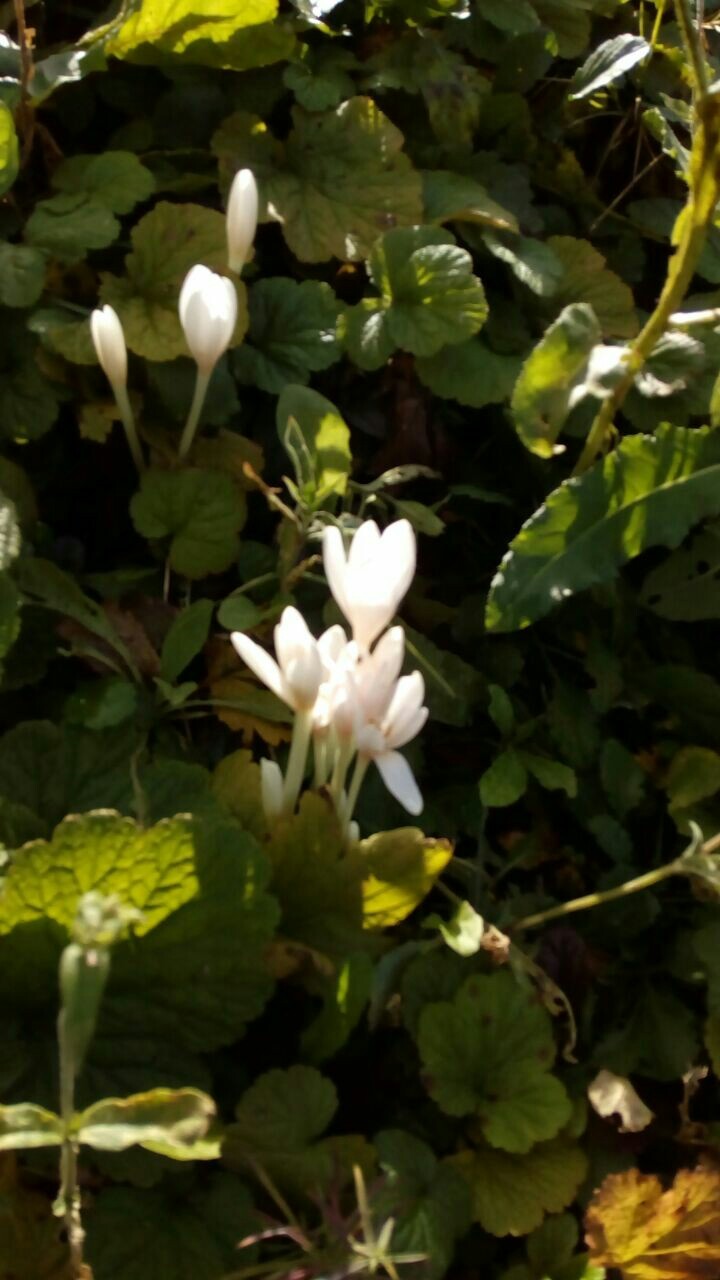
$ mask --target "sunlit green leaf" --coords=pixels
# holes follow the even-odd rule
[[[239,545],[239,532],[245,521],[245,497],[227,474],[190,468],[182,471],[147,470],[142,476],[140,489],[131,501],[131,514],[137,530],[149,539],[169,540],[168,555],[172,568],[190,578],[197,578],[226,570],[237,556]]]

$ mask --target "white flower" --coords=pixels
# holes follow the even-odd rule
[[[228,248],[228,263],[231,270],[239,274],[247,258],[256,232],[258,212],[258,193],[256,181],[250,168],[237,171],[231,186],[228,201],[226,220],[226,228]]]
[[[231,635],[231,640],[237,652],[257,677],[296,712],[307,712],[313,708],[323,676],[323,665],[317,644],[297,608],[290,606],[285,608],[274,631],[274,638],[277,661],[246,634],[236,632]]]
[[[424,697],[424,682],[421,674],[417,671],[398,680],[380,724],[366,723],[357,731],[358,754],[374,761],[388,790],[412,815],[422,812],[423,800],[409,764],[397,749],[405,745],[420,732],[428,717],[428,709],[421,705]]]
[[[355,533],[346,558],[341,531],[334,525],[324,530],[323,545],[325,572],[334,598],[352,627],[354,639],[364,653],[392,619],[413,578],[416,560],[415,536],[411,525],[406,519],[391,524],[381,535],[375,521],[364,522]]]
[[[284,789],[284,782],[282,772],[277,762],[265,757],[260,760],[261,780],[261,795],[263,808],[266,819],[270,822],[274,822],[280,815],[283,807]]]
[[[237,320],[237,296],[234,284],[228,279],[213,272],[204,266],[196,264],[187,274],[180,293],[179,304],[179,315],[188,346],[201,374],[208,377],[231,341]]]
[[[125,387],[127,380],[127,352],[123,328],[117,313],[111,306],[106,305],[93,311],[90,320],[91,334],[98,360],[109,381],[113,387]]]
[[[380,722],[385,714],[395,691],[404,657],[404,632],[402,627],[395,626],[382,635],[372,652],[364,657],[358,668],[357,677],[358,698],[363,717],[368,722]]]

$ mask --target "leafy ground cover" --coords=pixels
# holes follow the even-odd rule
[[[720,39],[714,4],[674,0],[131,0],[104,6],[13,2],[0,37],[0,875],[0,1280],[327,1280],[359,1274],[458,1280],[716,1280],[720,1273],[720,686],[716,621],[720,616]],[[374,767],[343,791],[348,760],[318,744],[303,788],[303,699],[317,636],[365,619],[342,590],[341,547],[369,521],[407,531],[374,561],[369,588],[397,577],[370,645],[399,609],[403,632],[351,654],[351,677],[376,691],[404,644],[406,705],[384,721]],[[236,260],[227,252],[227,199],[241,169],[257,184],[259,227]],[[118,314],[129,358],[110,384],[99,364],[90,315],[103,306]],[[210,289],[229,319],[217,358],[202,372],[207,316],[192,330],[188,315]],[[282,617],[275,673],[262,658]],[[189,271],[201,299],[177,306]]]

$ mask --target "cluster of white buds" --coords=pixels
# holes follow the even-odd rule
[[[179,446],[179,458],[185,457],[192,444],[213,370],[231,342],[237,323],[238,305],[236,288],[231,280],[199,264],[192,267],[185,278],[179,297],[179,317],[188,347],[197,367],[197,373],[194,396]],[[121,321],[112,306],[106,305],[91,314],[91,333],[98,360],[109,381],[119,409],[133,458],[139,471],[143,469],[144,462],[133,413],[127,391],[127,349]],[[245,168],[236,174],[230,189],[226,219],[228,267],[234,273],[240,273],[250,251],[256,232],[258,212],[258,191],[253,173]]]
[[[231,640],[247,667],[295,712],[292,740],[285,776],[274,761],[262,760],[262,801],[269,821],[293,812],[305,774],[309,750],[312,742],[315,786],[329,788],[340,819],[352,837],[357,833],[352,814],[368,765],[374,761],[389,792],[414,816],[422,811],[423,800],[409,764],[399,750],[419,733],[427,718],[422,674],[400,675],[406,646],[402,626],[389,626],[414,576],[416,555],[415,536],[409,521],[400,519],[381,534],[374,520],[365,522],[355,532],[347,556],[339,527],[328,527],[324,532],[323,547],[326,576],[333,596],[353,631],[350,639],[341,625],[332,626],[315,640],[297,608],[286,607],[274,632],[275,659],[245,633],[233,633]]]

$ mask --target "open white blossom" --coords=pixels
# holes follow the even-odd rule
[[[422,705],[424,696],[424,681],[421,674],[417,671],[398,680],[386,711],[380,724],[368,722],[360,728],[356,738],[360,758],[374,761],[388,790],[412,815],[422,812],[423,800],[409,763],[398,749],[412,740],[420,732],[428,717],[428,708]]]
[[[416,546],[414,532],[409,522],[403,519],[392,524],[381,534],[376,523],[372,520],[364,522],[355,533],[346,557],[341,530],[333,525],[325,529],[323,540],[324,566],[329,585],[336,602],[352,627],[353,637],[362,652],[366,652],[391,621],[413,578],[416,561]]]
[[[317,643],[311,634],[303,617],[296,608],[288,605],[274,631],[274,639],[277,661],[263,648],[248,636],[238,632],[231,634],[231,640],[238,654],[260,680],[295,711],[309,712],[314,706],[323,675],[323,667]]]

